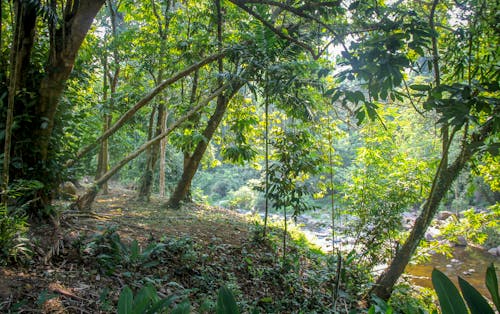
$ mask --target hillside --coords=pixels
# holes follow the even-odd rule
[[[333,307],[326,289],[331,283],[332,275],[326,271],[325,259],[316,251],[310,251],[304,243],[289,243],[287,263],[282,263],[278,241],[280,229],[271,228],[271,237],[266,240],[258,240],[262,228],[256,224],[257,218],[243,215],[225,209],[196,205],[187,205],[178,210],[165,209],[160,200],[154,197],[149,204],[135,201],[131,191],[114,187],[109,196],[100,195],[95,204],[93,213],[89,214],[66,211],[60,217],[57,233],[50,237],[46,236],[53,226],[36,226],[30,233],[35,254],[33,261],[21,267],[5,267],[0,272],[0,311],[5,312],[11,311],[55,313],[113,313],[122,286],[129,285],[135,290],[151,282],[156,287],[161,297],[176,295],[181,300],[188,299],[195,312],[212,312],[217,291],[222,284],[228,286],[235,294],[242,308],[257,307],[264,311],[284,313],[301,310],[321,311]],[[139,254],[134,253],[134,239],[139,243]]]

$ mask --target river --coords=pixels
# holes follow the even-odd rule
[[[437,254],[433,255],[430,261],[425,263],[414,265],[408,265],[404,271],[410,276],[411,281],[420,286],[432,288],[431,275],[433,269],[436,268],[445,273],[458,287],[457,276],[459,276],[467,281],[485,296],[491,297],[485,285],[485,276],[487,267],[494,262],[498,279],[500,274],[499,267],[499,258],[493,256],[477,248],[471,247],[455,247],[453,251],[453,257],[447,257],[441,254]]]
[[[457,276],[460,276],[468,282],[484,295],[490,298],[490,295],[485,285],[485,275],[487,267],[494,262],[497,273],[497,278],[500,278],[500,258],[491,255],[483,250],[473,247],[466,247],[458,246],[453,248],[452,257],[447,257],[441,254],[434,254],[428,262],[412,265],[408,265],[405,270],[405,273],[415,285],[432,288],[431,275],[433,269],[436,268],[444,272],[458,287]],[[323,251],[328,253],[332,251],[331,233],[331,229],[324,225],[318,226],[316,219],[299,219],[302,229],[309,241],[319,246]]]

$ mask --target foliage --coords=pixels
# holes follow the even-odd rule
[[[429,288],[418,287],[409,282],[405,283],[400,283],[394,287],[395,289],[390,298],[389,303],[394,310],[395,313],[400,313],[411,314],[416,313],[420,314],[433,313],[437,312],[438,308],[435,291]]]
[[[174,304],[178,297],[172,296],[161,299],[153,285],[146,285],[139,290],[134,297],[132,290],[127,286],[123,287],[119,297],[117,309],[117,314],[138,314],[159,313],[182,314],[186,314],[191,313],[190,305],[188,301],[187,301],[174,305],[171,310],[166,310]],[[225,286],[222,286],[219,290],[216,304],[215,313],[220,314],[236,314],[240,313],[232,291]]]
[[[148,244],[146,248],[141,248],[137,240],[133,240],[129,245],[121,240],[120,236],[115,228],[109,228],[102,233],[94,235],[92,240],[85,246],[84,250],[91,255],[96,257],[99,264],[104,269],[106,273],[111,274],[118,268],[122,270],[131,270],[141,268],[150,268],[160,264],[155,257],[166,249],[166,244],[152,241]]]
[[[464,237],[468,242],[480,245],[483,245],[489,238],[489,244],[494,243],[499,239],[495,239],[494,233],[489,233],[488,230],[498,230],[499,226],[500,210],[499,204],[493,206],[487,211],[476,212],[476,210],[472,209],[462,212],[464,218],[452,215],[450,219],[445,226],[440,228],[440,235],[446,238],[456,242],[459,236]]]
[[[306,182],[311,174],[317,173],[320,169],[319,167],[320,159],[319,155],[315,149],[314,139],[310,133],[303,129],[297,129],[291,125],[290,129],[279,131],[271,142],[275,150],[271,164],[269,167],[269,189],[267,197],[271,200],[275,208],[285,211],[292,208],[292,216],[295,217],[304,211],[310,210],[315,207],[305,201],[305,196],[314,194]]]
[[[216,205],[221,205],[221,202],[226,203],[231,195],[231,193],[234,193],[244,186],[249,184],[249,180],[258,178],[258,173],[256,170],[249,167],[244,167],[226,164],[206,169],[200,169],[194,179],[193,184],[194,187],[198,187],[202,189],[205,195],[207,195],[210,203]]]
[[[176,297],[172,296],[162,299],[158,295],[156,289],[151,285],[147,285],[140,289],[134,298],[132,290],[127,286],[123,287],[118,301],[117,314],[140,314],[167,313],[186,314],[190,313],[190,308],[189,303],[185,302],[177,305],[171,310],[167,312],[165,310],[171,306],[176,299]]]
[[[10,262],[16,262],[21,258],[28,257],[31,252],[29,248],[29,241],[26,237],[27,225],[27,217],[20,212],[11,212],[9,213],[5,205],[0,205],[0,265],[4,265]]]
[[[43,186],[39,181],[33,180],[15,180],[4,193],[10,203],[0,205],[0,264],[3,265],[10,262],[16,262],[20,259],[27,258],[31,255],[31,251],[29,247],[29,239],[27,238],[28,224],[28,218],[26,214],[26,209],[33,192]]]
[[[216,314],[236,314],[240,313],[233,294],[232,293],[227,287],[224,286],[219,289],[217,300],[216,310]]]
[[[356,156],[350,168],[350,177],[346,179],[341,191],[344,195],[342,202],[345,207],[343,212],[351,217],[346,223],[349,227],[346,233],[356,239],[356,248],[360,251],[362,261],[369,267],[386,261],[393,256],[395,243],[401,240],[402,224],[401,214],[422,202],[422,198],[428,190],[432,170],[434,165],[433,150],[429,148],[430,144],[423,141],[419,143],[419,150],[415,149],[414,143],[419,141],[406,133],[402,134],[401,129],[414,129],[426,132],[423,122],[403,108],[388,107],[381,111],[381,121],[384,127],[380,126],[380,121],[368,122],[359,133],[363,146],[357,149]],[[421,151],[427,152],[423,157]]]
[[[441,272],[435,269],[433,272],[433,283],[437,291],[443,313],[468,313],[465,307],[464,298],[472,314],[473,313],[493,313],[493,311],[482,295],[466,281],[459,277],[459,284],[463,295],[463,299],[458,293],[458,291],[449,279]],[[497,282],[496,275],[492,264],[488,270],[486,278],[487,282]],[[496,283],[496,290],[490,290],[495,301],[498,301],[498,287]],[[489,289],[492,286],[488,286]]]
[[[483,159],[482,163],[478,166],[479,174],[483,177],[485,181],[490,187],[492,191],[500,192],[500,155],[493,156],[490,154],[486,154]]]
[[[472,314],[478,314],[495,313],[484,297],[464,279],[458,277],[459,284],[462,295],[458,292],[458,290],[448,277],[437,269],[434,269],[432,273],[432,282],[438,296],[441,308],[443,314],[458,313],[468,314],[467,306]],[[498,282],[493,264],[491,264],[488,268],[486,275],[486,284],[498,311],[500,308],[498,290]]]
[[[237,190],[229,192],[227,204],[229,208],[233,209],[250,210],[254,210],[257,197],[255,190],[248,186],[244,185]]]

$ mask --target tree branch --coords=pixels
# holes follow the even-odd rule
[[[81,149],[77,154],[73,160],[69,160],[65,165],[67,167],[74,165],[77,160],[78,160],[94,148],[103,140],[109,137],[117,131],[126,122],[131,119],[136,112],[147,104],[156,96],[168,86],[174,83],[180,79],[188,75],[192,72],[216,60],[225,55],[226,51],[224,51],[209,56],[202,60],[175,74],[160,84],[140,100],[131,108],[111,127],[94,142]]]

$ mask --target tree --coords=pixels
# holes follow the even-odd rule
[[[488,151],[498,154],[497,144],[500,118],[500,90],[498,84],[491,84],[492,80],[498,82],[498,71],[493,70],[495,66],[492,62],[495,48],[498,44],[498,36],[494,35],[493,17],[499,6],[491,1],[472,1],[461,4],[455,3],[455,8],[449,9],[436,0],[427,9],[428,18],[431,37],[431,55],[428,59],[434,74],[431,83],[409,85],[415,93],[409,97],[424,97],[423,109],[437,114],[441,132],[443,146],[440,163],[436,171],[429,194],[417,219],[407,239],[398,251],[387,269],[378,279],[372,292],[382,298],[388,299],[394,285],[412,256],[438,209],[439,204],[455,180],[473,156]],[[449,28],[442,27],[439,31],[436,25],[440,13],[444,15],[447,10],[456,10],[463,22],[454,25],[452,21],[438,20],[443,24],[448,22]],[[461,43],[467,47],[466,59],[462,59],[463,54]],[[462,34],[455,43],[451,38],[456,38],[456,33]],[[452,154],[452,145],[457,146],[457,153]]]
[[[353,19],[349,29],[353,36],[349,49],[342,52],[341,65],[347,66],[336,75],[341,82],[358,82],[358,90],[342,85],[328,92],[334,102],[340,102],[345,108],[349,103],[355,106],[354,112],[359,123],[367,117],[373,120],[380,120],[376,109],[390,102],[403,102],[405,97],[417,111],[439,126],[442,146],[441,158],[428,195],[421,212],[409,236],[397,252],[388,268],[378,279],[372,292],[385,300],[389,297],[393,287],[413,254],[435,214],[441,201],[457,176],[474,155],[490,150],[498,155],[499,103],[499,91],[498,80],[499,74],[494,65],[495,51],[498,41],[493,17],[499,6],[493,1],[468,1],[460,3],[435,0],[428,5],[418,6],[397,2],[389,5],[380,5],[377,1],[354,2],[349,6]],[[407,72],[412,74],[413,84],[409,85]]]
[[[60,98],[73,67],[79,49],[96,15],[104,3],[104,0],[67,1],[61,2],[51,2],[49,6],[37,1],[14,1],[13,5],[15,18],[12,38],[10,68],[10,94],[11,102],[16,108],[13,112],[15,136],[12,137],[11,148],[11,162],[4,166],[4,173],[9,173],[13,180],[26,178],[38,180],[44,184],[44,188],[34,192],[38,209],[49,205],[52,198],[52,191],[62,171],[57,167],[57,142],[53,135],[54,125],[56,124]],[[36,32],[43,32],[44,28],[48,33],[48,51],[43,56],[44,60],[39,59],[41,55],[32,53],[36,41],[43,41],[45,36],[36,36]],[[17,167],[11,167],[15,159]],[[36,22],[40,17],[44,22]],[[12,130],[6,130],[8,135]],[[4,140],[8,145],[8,138]],[[4,182],[4,186],[9,182]]]

